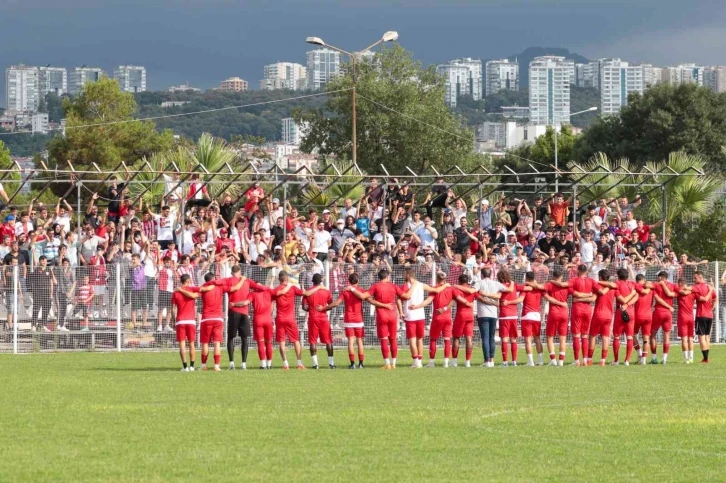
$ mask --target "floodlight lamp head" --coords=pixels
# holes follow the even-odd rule
[[[324,42],[321,38],[317,37],[306,37],[306,42],[314,45],[325,46]]]
[[[387,32],[383,34],[382,40],[385,42],[389,42],[394,41],[398,39],[399,35],[397,31],[387,31]]]

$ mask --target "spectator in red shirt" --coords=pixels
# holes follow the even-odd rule
[[[565,226],[565,222],[567,218],[569,210],[569,206],[572,201],[571,197],[565,201],[563,193],[556,193],[553,200],[547,205],[547,212],[550,220],[554,221],[556,226],[561,227]]]

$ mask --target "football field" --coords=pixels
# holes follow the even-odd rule
[[[2,481],[235,481],[381,481],[422,482],[463,481],[724,481],[726,475],[726,348],[714,347],[710,364],[683,365],[680,349],[673,349],[667,366],[480,368],[481,352],[475,347],[476,368],[409,369],[410,356],[402,350],[397,371],[381,371],[379,351],[368,350],[368,368],[348,371],[346,352],[336,352],[338,370],[281,371],[277,354],[272,371],[260,371],[251,350],[250,370],[183,373],[176,353],[79,353],[0,356],[0,460]]]

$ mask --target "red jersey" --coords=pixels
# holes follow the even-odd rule
[[[468,320],[474,320],[473,307],[469,307],[460,302],[456,299],[456,319],[467,321]],[[454,287],[453,289],[455,297],[458,296],[464,299],[468,302],[474,302],[476,296],[476,292],[469,294],[459,289]]]
[[[638,321],[646,321],[652,319],[652,305],[654,293],[652,289],[646,295],[645,290],[646,290],[645,285],[635,284],[635,289],[639,296],[639,298],[635,304],[635,319]]]
[[[390,309],[376,307],[376,314],[378,315],[391,316],[396,317],[397,313],[395,305],[396,297],[404,293],[400,288],[389,281],[382,281],[373,285],[368,291],[369,294],[374,297],[376,301],[385,304],[389,304],[393,307]]]
[[[332,303],[332,295],[326,288],[321,288],[305,299],[309,307],[309,321],[314,322],[328,322],[328,317],[327,312],[320,312],[316,310],[317,305],[325,306]]]
[[[596,293],[596,299],[593,318],[596,319],[612,320],[614,313],[614,301],[618,294],[616,289],[609,288],[607,292],[603,295]],[[596,289],[602,290],[606,288],[598,286]]]
[[[654,283],[654,286],[652,290],[653,294],[656,295],[672,308],[673,306],[673,298],[666,295],[663,286],[659,283]],[[670,310],[660,304],[656,303],[654,313],[659,313],[670,314]],[[677,285],[669,282],[665,282],[669,290],[674,293],[678,294],[678,289]]]
[[[343,300],[345,308],[344,311],[344,323],[362,323],[363,321],[362,305],[363,301],[350,291],[344,291],[340,293],[339,298]],[[359,287],[354,287],[359,291]]]
[[[620,296],[624,298],[628,297],[631,294],[635,287],[635,285],[632,281],[624,280],[618,280],[615,282]],[[632,305],[629,305],[629,309],[632,308]]]
[[[692,292],[696,299],[696,317],[709,318],[713,318],[713,303],[716,298],[715,291],[712,291],[707,302],[702,302],[697,298],[706,297],[711,289],[711,287],[704,282],[698,284],[694,284],[692,288]]]
[[[646,243],[648,239],[651,229],[650,225],[645,225],[641,228],[636,227],[632,232],[633,240],[637,240],[641,243]]]
[[[177,309],[176,320],[177,324],[182,322],[195,323],[196,317],[196,299],[189,297],[178,291],[175,291],[172,297],[172,302]]]
[[[245,211],[249,216],[256,208],[258,201],[264,197],[264,192],[262,188],[257,188],[251,187],[245,194],[247,200],[244,205]]]
[[[516,285],[512,281],[509,286],[512,286],[516,289],[511,292],[502,292],[501,295],[499,307],[499,318],[516,318],[518,314],[517,313],[517,304],[502,305],[502,301],[511,301],[517,299],[517,294]]]
[[[433,295],[433,301],[434,317],[441,316],[445,316],[450,315],[450,313],[436,314],[436,309],[447,307],[454,298],[454,290],[452,287],[448,287],[439,293]]]
[[[577,276],[568,282],[570,288],[574,291],[586,294],[590,294],[595,293],[595,289],[597,288],[597,282],[594,280],[588,277]],[[572,308],[573,312],[580,310],[590,311],[590,302],[578,301],[580,302],[573,302]]]
[[[174,282],[175,276],[174,271],[170,268],[161,268],[158,275],[158,287],[160,291],[173,292],[174,290]]]
[[[534,312],[540,313],[541,309],[541,302],[543,295],[545,292],[544,290],[532,287],[532,291],[523,291],[527,286],[516,284],[516,290],[521,293],[524,293],[522,315]]]
[[[106,281],[105,276],[106,272],[106,268],[105,266],[106,262],[104,257],[99,257],[94,255],[89,259],[90,271],[90,280],[92,285],[100,286],[105,285]]]
[[[560,302],[567,302],[569,295],[569,287],[560,287],[550,282],[544,285],[546,293],[551,297]],[[550,304],[549,309],[549,314],[562,316],[567,317],[568,307],[564,307],[554,304]]]
[[[216,249],[215,253],[218,254],[222,252],[226,246],[230,251],[235,251],[235,244],[233,239],[229,238],[222,238],[220,237],[216,239]]]
[[[565,225],[565,220],[567,209],[569,208],[569,204],[565,202],[559,203],[551,202],[549,206],[550,206],[550,213],[551,211],[550,219],[554,220],[557,226],[561,227]]]
[[[677,297],[678,303],[678,308],[677,319],[680,324],[683,321],[693,321],[693,311],[695,300],[695,294],[691,293],[687,295],[683,295],[678,293]]]
[[[302,296],[303,292],[298,286],[291,285],[289,290],[283,294],[279,294],[285,287],[284,285],[280,285],[271,290],[272,296],[276,303],[277,308],[276,319],[278,321],[295,321],[295,296]]]
[[[91,302],[94,295],[93,285],[82,285],[78,287],[77,292],[76,302],[80,304],[89,305]]]
[[[231,288],[239,283],[241,277],[229,277],[222,279],[218,279],[214,281],[215,285],[222,287],[225,292],[229,294],[229,307],[232,312],[248,315],[249,313],[249,309],[248,305],[240,306],[232,306],[233,303],[243,302],[248,299],[250,288],[258,289],[261,286],[256,282],[247,278],[246,278],[239,289],[235,291],[231,291]]]
[[[186,287],[185,290],[192,292],[201,293],[201,298],[203,303],[201,319],[201,322],[218,321],[223,321],[222,302],[224,289],[215,285],[215,281],[213,280],[202,285],[202,287],[213,286],[212,290],[205,292],[200,292],[200,287]]]
[[[265,324],[272,325],[272,295],[270,287],[260,286],[253,291],[248,293],[248,297],[254,311],[254,325]]]

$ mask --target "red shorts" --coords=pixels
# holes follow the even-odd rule
[[[308,341],[310,345],[316,344],[319,340],[321,344],[332,345],[332,340],[331,327],[329,321],[313,321],[315,322],[308,321]]]
[[[200,342],[203,344],[207,344],[217,342],[222,342],[223,335],[224,329],[224,325],[222,321],[209,321],[200,323]]]
[[[346,327],[345,330],[345,336],[349,338],[351,337],[355,337],[359,339],[363,339],[364,337],[364,328],[362,327],[354,328],[350,328]]]
[[[254,340],[258,343],[262,341],[268,342],[272,342],[273,336],[273,326],[271,321],[262,322],[255,320],[253,326],[253,334]]]
[[[669,312],[653,312],[653,318],[651,328],[651,334],[657,334],[658,330],[661,329],[665,332],[671,332],[673,323],[672,322],[672,314]]]
[[[611,333],[612,323],[612,317],[599,317],[596,315],[592,320],[590,327],[589,334],[592,338],[599,335],[602,337],[610,337]]]
[[[573,334],[586,334],[588,333],[592,317],[592,308],[588,306],[586,307],[578,308],[572,310],[571,319],[571,327],[570,332]]]
[[[406,333],[407,339],[417,338],[418,339],[423,339],[425,335],[425,320],[419,320],[417,321],[405,321]]]
[[[518,334],[517,319],[499,319],[499,335],[501,339],[505,337],[510,338],[517,338]]]
[[[550,312],[547,317],[546,330],[546,337],[553,337],[557,335],[561,337],[567,337],[568,321],[568,317],[566,313],[561,315]]]
[[[644,320],[636,320],[634,326],[634,334],[641,332],[643,336],[651,336],[652,318],[649,318]]]
[[[196,324],[175,324],[176,338],[176,342],[187,341],[193,343],[196,339]]]
[[[686,320],[678,320],[677,326],[678,332],[678,336],[682,338],[689,337],[694,337],[695,323],[694,319],[690,318]]]
[[[445,338],[451,338],[452,334],[452,322],[450,317],[440,318],[434,317],[430,327],[429,338],[433,341],[437,340],[441,337]]]
[[[296,321],[281,321],[277,320],[276,323],[276,343],[284,342],[286,338],[290,342],[294,343],[299,341],[299,332],[298,327]]]
[[[473,333],[474,319],[463,319],[455,318],[453,325],[453,336],[456,340],[461,337],[473,337]]]
[[[398,325],[398,321],[394,318],[387,318],[383,320],[376,320],[376,325],[377,337],[380,339],[385,339],[391,337],[397,337]]]
[[[526,338],[527,337],[539,337],[541,333],[541,322],[529,320],[522,320],[521,324],[521,328],[522,336]]]

